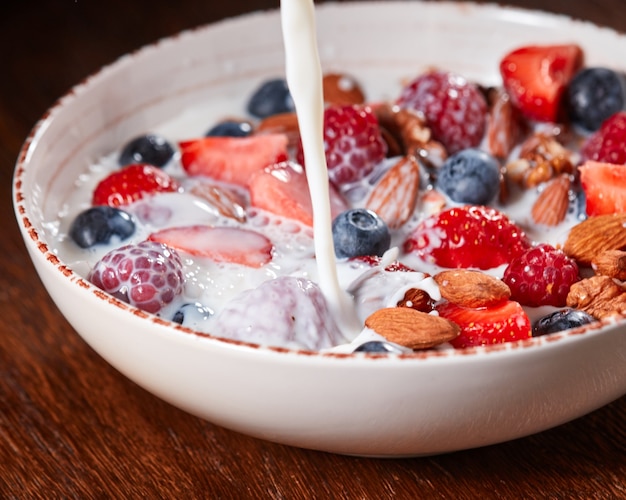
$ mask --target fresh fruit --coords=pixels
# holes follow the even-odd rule
[[[88,279],[91,283],[121,300],[150,313],[156,313],[182,293],[184,280],[182,262],[177,252],[173,249],[160,243],[147,241],[136,244],[126,245],[111,251],[98,261],[89,274]]]
[[[358,346],[353,352],[373,353],[394,354],[400,354],[403,352],[399,348],[392,344],[388,342],[380,341],[368,341]]]
[[[300,165],[290,162],[282,162],[271,166],[255,174],[249,181],[250,205],[259,208],[280,216],[296,220],[308,226],[313,226],[313,211],[307,178],[304,171]],[[329,184],[329,189],[331,216],[334,217],[346,209],[347,205],[341,196],[333,186]]]
[[[572,123],[587,131],[597,131],[604,121],[614,114],[624,109],[626,105],[626,82],[624,76],[611,69],[602,67],[591,67],[583,69],[576,74],[569,84],[567,91],[568,116]]]
[[[460,328],[460,334],[449,342],[456,348],[491,345],[531,338],[531,322],[520,304],[514,301],[506,301],[495,306],[472,309],[460,306],[447,302],[438,305],[437,310],[440,316],[457,324]]]
[[[214,313],[211,309],[200,303],[196,302],[194,303],[185,303],[175,312],[172,318],[173,322],[192,328],[196,328],[212,316]]]
[[[381,134],[377,119],[370,107],[357,105],[329,106],[324,113],[324,129],[323,138],[329,178],[338,187],[358,181],[371,173],[376,165],[385,158],[387,151],[387,146]],[[304,165],[304,154],[300,143],[296,156],[298,162]]]
[[[585,194],[586,204],[586,213],[590,216],[607,214],[622,213],[626,212],[626,165],[618,164],[620,165],[592,161],[588,161],[579,167],[581,184]]]
[[[562,117],[567,86],[577,71],[581,68],[583,61],[583,53],[580,47],[574,44],[565,45],[533,45],[521,47],[510,52],[504,56],[500,63],[500,71],[504,87],[511,98],[512,102],[522,113],[527,119],[543,122],[558,122]]]
[[[613,115],[604,122],[598,131],[591,135],[583,145],[581,149],[581,155],[584,160],[590,160],[615,164],[620,165],[626,164],[626,112],[618,112]]]
[[[389,249],[391,238],[389,230],[384,221],[373,211],[361,208],[354,208],[341,213],[332,221],[332,231],[335,254],[339,259],[374,255],[381,256]]]
[[[441,71],[434,71],[419,76],[403,89],[397,102],[400,107],[423,113],[435,139],[443,144],[449,154],[453,154],[463,149],[479,146],[485,133],[487,116],[487,102],[478,87],[461,76],[453,73]]]
[[[404,251],[414,253],[425,261],[445,268],[468,268],[489,269],[508,263],[531,245],[525,233],[504,214],[493,208],[481,206],[465,206],[451,208],[427,218],[420,223],[404,243]]]
[[[580,327],[597,321],[593,316],[583,311],[572,309],[561,309],[553,312],[535,321],[532,328],[532,335],[535,337],[557,332]]]
[[[288,87],[286,80],[278,78],[265,81],[257,88],[251,96],[247,105],[247,109],[250,114],[258,118],[263,118],[277,114],[295,111],[295,106]]]
[[[155,193],[174,192],[180,188],[178,182],[159,168],[151,165],[143,164],[133,164],[111,173],[97,184],[93,194],[92,201],[93,206],[104,205],[115,207],[127,205]]]
[[[167,228],[151,234],[148,239],[152,241],[162,243],[183,252],[197,256],[206,257],[218,262],[226,262],[239,264],[251,267],[261,267],[272,260],[273,244],[267,237],[253,230],[231,227],[215,227],[203,225],[192,225]]]
[[[479,149],[470,148],[460,151],[447,159],[439,172],[437,180],[437,187],[442,191],[452,200],[458,203],[464,203],[478,205],[485,205],[492,201],[498,193],[500,182],[500,164],[493,156]]]
[[[82,248],[88,248],[97,244],[108,244],[114,236],[123,241],[135,233],[136,227],[132,217],[127,212],[113,207],[105,206],[96,206],[83,211],[73,220],[68,232],[73,241]]]
[[[140,163],[152,165],[158,167],[163,167],[171,160],[175,152],[174,147],[162,136],[155,134],[147,134],[135,138],[128,142],[123,148],[118,159],[118,163],[123,166]]]
[[[318,285],[307,279],[288,276],[282,276],[264,282],[256,288],[244,291],[228,303],[216,317],[212,327],[215,331],[228,338],[265,345],[276,345],[298,349],[317,350],[334,346],[345,342],[328,307],[327,303]]]
[[[511,291],[511,298],[523,305],[534,307],[550,305],[557,307],[565,306],[568,293],[572,284],[579,280],[579,270],[575,261],[567,256],[564,252],[544,243],[535,246],[513,259],[504,271],[503,280],[509,287]]]
[[[186,141],[179,143],[182,165],[187,174],[193,176],[197,175],[209,177],[224,182],[231,183],[246,187],[251,177],[256,173],[262,170],[267,166],[287,159],[287,137],[282,134],[266,134],[246,137],[208,137]]]
[[[382,260],[381,256],[373,255],[360,255],[362,256],[357,256],[350,259],[351,261],[365,264],[371,267],[379,266],[381,264]],[[398,261],[394,261],[386,266],[384,270],[388,272],[415,272],[415,270]]]
[[[217,123],[206,132],[205,136],[209,137],[248,137],[252,132],[252,125],[246,121],[228,119]]]

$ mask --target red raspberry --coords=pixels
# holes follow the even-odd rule
[[[429,217],[420,223],[404,243],[404,252],[414,252],[423,260],[445,268],[468,268],[489,269],[508,263],[527,249],[530,243],[524,232],[502,213],[493,208],[481,206],[465,206],[452,208]]]
[[[106,205],[117,207],[129,204],[143,198],[147,195],[158,192],[172,192],[178,190],[179,184],[160,168],[145,164],[132,164],[110,174],[97,185],[94,191],[92,201],[93,205]]]
[[[376,116],[368,106],[346,105],[344,106],[333,106],[326,109],[324,113],[324,145],[328,169],[329,178],[337,186],[358,181],[369,174],[379,162],[385,158],[387,151],[387,146],[382,136]],[[301,143],[297,153],[297,161],[303,165],[304,161]]]
[[[423,114],[432,132],[434,139],[442,143],[449,154],[453,154],[463,149],[479,146],[485,133],[488,108],[485,98],[476,85],[469,82],[461,76],[448,72],[436,71],[419,76],[403,89],[397,103],[400,107],[410,109]]]
[[[122,300],[150,313],[156,313],[164,306],[173,301],[175,297],[182,293],[184,280],[182,262],[177,252],[163,244],[150,241],[145,241],[138,244],[127,245],[111,251],[98,261],[89,274],[88,280],[96,286]]]
[[[513,259],[504,272],[503,280],[511,290],[511,298],[526,306],[535,307],[547,305],[562,307],[566,305],[566,299],[572,284],[579,280],[579,270],[577,264],[563,252],[547,244],[539,244]]]
[[[626,164],[626,112],[618,112],[613,115],[604,122],[599,130],[589,137],[583,146],[581,152],[583,159],[619,165]]]

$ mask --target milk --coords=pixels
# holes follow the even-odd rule
[[[281,15],[286,64],[286,78],[296,109],[303,148],[309,189],[313,207],[314,229],[314,242],[319,278],[319,284],[346,338],[352,338],[360,329],[351,299],[347,293],[339,285],[332,233],[328,175],[323,140],[323,124],[324,104],[322,86],[322,72],[318,54],[315,30],[314,5],[312,0],[281,0]]]

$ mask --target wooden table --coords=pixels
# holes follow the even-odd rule
[[[188,28],[247,11],[275,7],[279,3],[265,0],[235,2],[140,0],[131,1],[43,0],[36,2],[4,2],[0,12],[0,111],[1,213],[4,219],[0,245],[0,498],[424,498],[502,498],[607,499],[626,498],[626,397],[585,417],[555,429],[510,443],[435,457],[394,460],[353,458],[286,447],[239,435],[189,415],[150,395],[112,369],[77,336],[48,298],[28,258],[13,218],[10,193],[13,166],[21,144],[35,122],[60,95],[100,66],[137,47]],[[623,0],[520,0],[507,2],[519,6],[558,12],[626,31],[626,11]]]

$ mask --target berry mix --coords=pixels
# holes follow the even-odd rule
[[[347,352],[399,353],[418,348],[461,348],[521,340],[620,316],[626,308],[621,282],[626,278],[615,271],[624,263],[626,195],[626,90],[625,77],[615,69],[585,66],[582,50],[577,45],[523,46],[500,60],[501,86],[486,88],[444,69],[427,71],[407,83],[393,102],[370,102],[358,82],[350,75],[328,74],[324,76],[324,146],[328,167],[333,239],[340,284],[351,296],[362,331],[355,339],[341,331],[319,286],[313,247],[312,208],[295,110],[284,78],[264,81],[247,101],[246,116],[221,120],[188,139],[175,141],[154,132],[132,139],[95,165],[81,178],[58,228],[58,248],[62,258],[97,287],[134,306],[195,330],[266,345],[314,350],[341,349]],[[446,334],[409,342],[398,328],[385,326],[379,311],[400,309],[409,333],[441,327],[424,319],[444,320]],[[610,307],[600,295],[608,290],[602,280],[607,278],[615,289]],[[593,248],[591,257],[581,249],[580,241]]]

